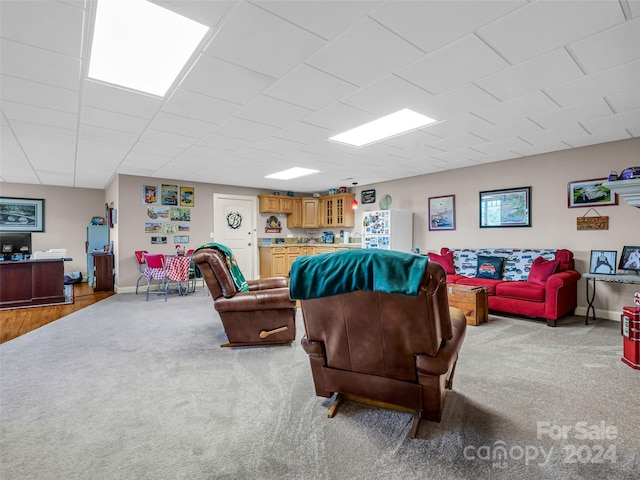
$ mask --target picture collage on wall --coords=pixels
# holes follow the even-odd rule
[[[162,184],[160,188],[156,185],[142,185],[142,202],[146,209],[145,233],[152,234],[151,244],[166,244],[168,235],[174,235],[174,245],[189,243],[189,236],[183,233],[190,231],[191,209],[195,204],[195,195],[194,188],[176,185]]]

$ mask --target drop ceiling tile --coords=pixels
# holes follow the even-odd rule
[[[74,187],[74,178],[72,174],[66,172],[69,172],[69,169],[62,169],[62,168],[58,170],[42,170],[39,172],[39,176],[42,182],[42,184],[46,185],[68,187]]]
[[[205,52],[210,55],[227,61],[265,74],[277,78],[281,77],[314,52],[323,46],[326,42],[322,39],[280,18],[252,5],[242,2],[236,7],[231,15],[224,22],[221,28]]]
[[[99,141],[107,143],[112,143],[131,146],[138,140],[138,134],[119,131],[85,125],[81,125],[79,131],[79,138]]]
[[[17,78],[6,76],[8,75],[0,75],[0,95],[3,101],[8,100],[20,103],[58,110],[70,113],[77,113],[78,109],[79,94],[78,92]]]
[[[338,133],[349,129],[354,128],[371,121],[375,119],[375,116],[367,112],[363,111],[342,103],[336,103],[305,117],[304,122]]]
[[[407,66],[396,71],[397,75],[420,87],[434,94],[440,94],[499,71],[508,67],[508,63],[498,55],[494,51],[475,35],[470,34],[442,48]]]
[[[530,144],[517,137],[510,138],[474,145],[473,149],[481,152],[486,155],[497,155],[504,154],[520,148],[527,148],[531,146]]]
[[[83,84],[82,101],[84,106],[89,106],[101,109],[144,118],[151,118],[161,106],[162,102],[161,98],[129,90],[89,79],[85,79]]]
[[[580,78],[584,75],[581,70],[565,49],[556,49],[556,50],[475,81],[474,83],[489,93],[502,100],[507,100],[549,87]]]
[[[531,120],[545,129],[558,129],[564,126],[586,121],[590,119],[609,116],[613,113],[603,99],[599,99],[594,101],[579,105],[559,109],[532,116]]]
[[[431,143],[430,142],[430,146],[443,150],[450,151],[485,143],[485,140],[475,135],[467,133],[454,136]]]
[[[295,105],[272,98],[264,96],[260,96],[236,113],[237,117],[272,126],[282,128],[294,123],[312,113],[312,110]]]
[[[0,70],[4,74],[44,84],[76,91],[80,89],[80,73],[81,63],[79,59],[3,39],[0,42],[1,53],[0,58]]]
[[[356,90],[354,85],[303,64],[297,67],[274,85],[266,90],[263,94],[310,109],[320,109],[337,101]]]
[[[445,137],[449,137],[475,130],[494,126],[485,120],[470,114],[465,114],[439,122],[428,127],[428,132],[433,135],[444,138]]]
[[[81,119],[81,124],[96,127],[125,132],[139,134],[148,126],[149,120],[145,118],[129,115],[122,114],[117,112],[104,110],[92,107],[86,106],[82,108]]]
[[[248,140],[222,135],[216,133],[212,133],[198,141],[198,146],[209,147],[214,147],[222,150],[233,151],[247,146],[251,142]]]
[[[241,108],[241,106],[233,103],[227,102],[197,93],[187,91],[182,89],[178,89],[167,102],[161,111],[210,123],[221,124],[229,118]]]
[[[570,47],[580,62],[589,73],[599,72],[640,58],[640,17],[625,22],[576,42],[572,43]]]
[[[225,1],[227,0],[206,1],[198,0],[154,0],[154,3],[191,19],[204,25],[215,26],[219,23],[226,13],[238,1],[234,0]]]
[[[537,125],[527,118],[522,118],[512,122],[503,123],[496,125],[491,125],[487,123],[484,125],[478,125],[470,128],[471,132],[488,141],[493,141],[507,139],[511,137],[515,137],[523,133],[533,133],[542,131],[541,127]]]
[[[2,110],[10,120],[17,120],[25,122],[44,125],[55,126],[62,128],[75,130],[77,125],[77,115],[57,110],[37,107],[9,101],[2,101]]]
[[[252,148],[269,152],[273,153],[282,154],[288,153],[296,150],[304,146],[304,144],[274,137],[268,138],[254,143],[251,147]]]
[[[637,89],[640,76],[640,59],[624,65],[612,68],[598,73],[583,77],[574,81],[546,89],[545,91],[557,102],[562,106],[569,106],[579,104],[599,97],[603,97],[628,91]]]
[[[275,82],[275,78],[266,75],[207,55],[201,55],[179,87],[184,89],[242,105],[250,101]]]
[[[0,132],[0,179],[5,182],[24,183],[40,183],[33,168],[30,164],[15,136],[8,126],[2,125]]]
[[[360,86],[364,86],[371,83],[420,58],[424,53],[373,20],[366,18],[329,44],[305,62],[310,65],[353,84]]]
[[[84,138],[78,139],[78,150],[77,154],[78,158],[78,165],[84,162],[89,164],[98,163],[104,160],[108,161],[110,163],[116,162],[116,166],[121,161],[130,149],[131,147],[127,145],[102,142],[104,141],[91,140]]]
[[[396,1],[387,3],[370,15],[375,19],[425,52],[431,52],[448,44],[487,23],[499,18],[509,12],[526,4],[526,1],[484,1],[462,2],[409,1],[401,2]]]
[[[439,121],[443,121],[449,119],[493,105],[498,103],[498,100],[474,85],[467,85],[451,91],[444,94],[438,95],[416,105],[417,110],[426,115]],[[422,130],[429,132],[429,125]]]
[[[552,152],[566,150],[572,147],[566,143],[560,142],[553,142],[550,143],[533,146],[518,149],[518,151],[514,152],[517,155],[526,157],[531,156]]]
[[[481,109],[475,111],[474,113],[483,118],[495,124],[511,122],[526,117],[556,109],[557,105],[541,92],[534,93],[520,97]]]
[[[635,17],[640,16],[640,1],[638,0],[628,0],[627,2],[629,6],[630,11],[633,17]]]
[[[591,34],[595,31],[602,30],[624,21],[624,16],[618,2],[598,1],[583,2],[567,1],[559,2],[535,1],[479,29],[480,36],[485,39],[514,65],[563,46]]]
[[[156,130],[200,138],[205,136],[217,127],[217,124],[205,122],[181,116],[170,114],[166,112],[159,112],[153,119],[148,127]]]
[[[308,144],[325,140],[334,134],[334,132],[328,129],[302,122],[298,122],[274,133],[274,137],[281,138],[292,141],[302,143],[308,143]]]
[[[577,124],[566,127],[550,130],[546,130],[539,132],[519,135],[521,138],[533,146],[543,146],[570,140],[576,138],[582,138],[590,134]]]
[[[147,129],[139,138],[139,142],[174,147],[184,149],[196,143],[198,139],[194,137],[174,134],[151,129]]]
[[[393,137],[379,142],[380,145],[387,145],[404,150],[413,148],[427,144],[431,145],[440,141],[442,141],[442,138],[418,129],[399,135]]]
[[[617,114],[631,110],[640,109],[640,89],[635,89],[605,97],[608,102]]]
[[[164,145],[160,145],[148,143],[138,142],[131,150],[131,154],[146,154],[161,158],[161,163],[164,163],[168,160],[174,158],[183,153],[184,149],[180,147],[173,147]]]
[[[300,2],[301,1],[279,0],[275,1],[271,0],[267,2],[261,2],[257,4],[262,8],[303,28],[327,40],[332,39],[349,28],[375,9],[384,2],[380,1],[338,1],[315,0]]]
[[[478,151],[466,147],[432,155],[433,158],[446,162],[447,165],[443,165],[447,168],[450,168],[454,165],[458,164],[468,166],[473,164],[472,159],[481,158],[484,154]]]
[[[75,127],[71,129],[58,128],[50,125],[42,125],[18,121],[9,121],[12,128],[16,136],[30,137],[35,139],[58,140],[62,142],[67,142],[72,143],[76,141],[76,132]]]
[[[341,102],[372,113],[379,116],[383,116],[400,110],[404,108],[412,108],[413,105],[432,97],[432,95],[419,87],[414,85],[395,75],[389,75],[376,82],[367,86],[344,98]]]
[[[252,141],[257,141],[267,137],[277,131],[277,128],[240,118],[232,118],[215,131],[216,134],[229,136]]]
[[[81,52],[84,11],[58,2],[48,1],[1,1],[0,29],[3,37],[11,40],[73,57],[80,57]]]
[[[72,172],[74,167],[76,146],[75,141],[71,141],[61,138],[40,138],[18,135],[17,138],[30,162],[38,171],[38,176],[44,181],[43,176],[44,172],[53,171],[68,172]]]
[[[590,133],[594,135],[602,135],[608,133],[614,134],[619,131],[626,130],[630,132],[635,137],[640,136],[640,110],[633,110],[628,112],[607,116],[609,117],[596,118],[582,122],[585,128]]]
[[[195,145],[190,147],[180,154],[175,158],[179,158],[184,155],[205,158],[212,160],[216,160],[227,156],[232,152],[228,150],[212,147],[208,147],[197,145]]]
[[[631,138],[629,134],[626,130],[617,130],[613,132],[609,131],[605,134],[591,135],[577,139],[573,139],[571,145],[576,148],[579,147],[611,142],[621,140],[625,140]]]

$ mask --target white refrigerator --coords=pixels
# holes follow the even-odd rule
[[[362,222],[363,228],[363,248],[372,248],[401,251],[411,253],[412,246],[413,242],[412,237],[412,212],[385,210],[373,211],[363,212]]]

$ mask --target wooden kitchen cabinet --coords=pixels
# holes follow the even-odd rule
[[[293,213],[293,198],[288,196],[270,195],[258,195],[259,201],[259,213],[284,213],[288,214]]]
[[[296,245],[277,247],[264,247],[260,248],[260,278],[267,278],[277,276],[284,276],[288,278],[292,263],[300,256],[311,255],[316,255],[316,246]]]
[[[302,228],[318,228],[319,224],[318,211],[319,202],[317,198],[307,197],[302,198],[301,206],[302,212]]]
[[[292,200],[292,213],[287,215],[287,228],[302,228],[303,226],[302,200],[302,198],[295,198],[295,196]]]
[[[321,197],[320,202],[320,227],[327,227],[331,228],[340,227],[354,227],[354,212],[352,207],[352,203],[356,194],[345,193],[331,196]]]

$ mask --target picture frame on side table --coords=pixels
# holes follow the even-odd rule
[[[531,227],[531,186],[507,189],[486,191],[479,192],[479,216],[480,228],[524,227]]]
[[[624,246],[623,249],[618,267],[619,269],[640,272],[640,246]]]
[[[607,180],[607,178],[594,179],[568,182],[568,208],[603,206],[618,205],[618,196],[609,189],[601,184]]]
[[[603,250],[591,250],[589,273],[593,274],[614,275],[616,274],[617,255],[617,251]]]
[[[446,230],[455,230],[455,195],[446,195],[448,196],[428,197],[429,207],[429,231]]]
[[[20,198],[0,196],[0,231],[5,232],[44,232],[44,222],[45,218],[44,213],[45,199]]]

